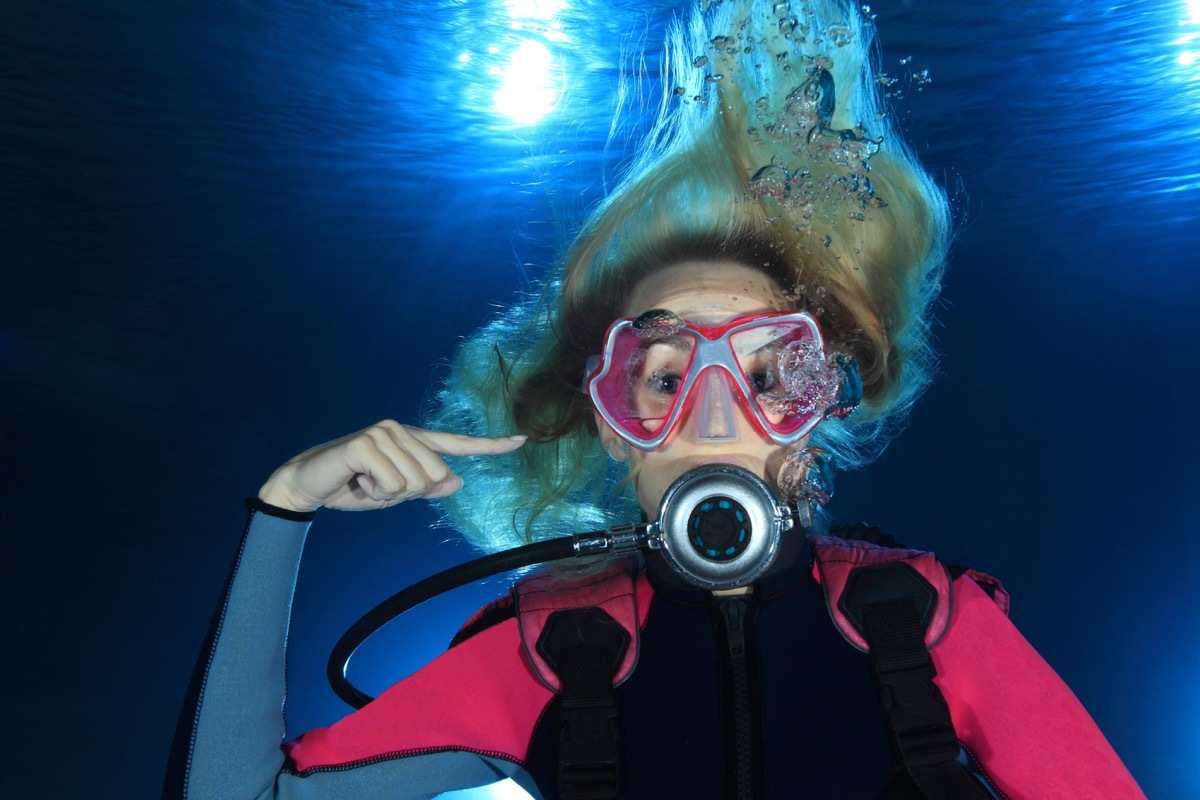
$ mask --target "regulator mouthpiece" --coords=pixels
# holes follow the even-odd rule
[[[779,499],[767,484],[751,472],[733,465],[714,464],[696,468],[684,474],[668,488],[661,501],[658,521],[652,524],[648,533],[651,548],[662,550],[669,565],[692,584],[711,590],[733,589],[755,582],[768,568],[778,553],[781,535],[795,525],[793,508]]]

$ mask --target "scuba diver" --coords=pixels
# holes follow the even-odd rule
[[[947,200],[893,132],[871,78],[869,30],[859,10],[830,0],[800,3],[729,0],[695,12],[669,35],[661,116],[618,187],[589,216],[538,299],[518,304],[466,340],[432,416],[421,428],[389,420],[301,453],[276,470],[249,503],[248,522],[184,716],[165,796],[197,798],[433,797],[510,778],[535,797],[551,798],[1136,798],[1143,794],[1077,699],[1007,619],[1007,594],[993,578],[899,545],[877,528],[833,526],[825,509],[833,467],[860,467],[880,451],[931,374],[927,311],[937,292],[949,236]],[[567,547],[586,557],[535,570],[465,623],[445,654],[372,700],[347,684],[344,660],[369,629],[332,661],[335,687],[360,709],[333,725],[284,742],[285,654],[292,591],[306,535],[317,509],[375,510],[420,498],[435,501],[471,542],[493,554],[591,531]]]

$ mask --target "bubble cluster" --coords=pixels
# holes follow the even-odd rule
[[[836,401],[826,409],[825,413],[827,418],[845,418],[855,411],[863,400],[863,386],[856,359],[844,353],[836,353],[832,358],[841,375],[841,385]]]
[[[778,358],[778,376],[782,390],[781,394],[789,399],[793,413],[809,414],[814,413],[824,414],[825,410],[835,404],[841,391],[842,375],[836,364],[827,360],[821,346],[814,339],[802,339],[790,343],[779,351]]]
[[[755,195],[761,197],[770,197],[777,200],[785,200],[790,196],[791,190],[792,177],[786,168],[777,164],[770,164],[759,169],[751,179],[750,188]]]
[[[809,338],[790,343],[778,352],[776,372],[778,382],[776,390],[758,396],[757,400],[765,412],[783,416],[794,415],[819,414],[827,418],[844,418],[856,410],[862,399],[862,385],[856,362],[851,356],[842,353],[826,356],[817,343]]]
[[[764,220],[789,227],[792,247],[818,249],[822,243],[838,257],[851,257],[859,225],[871,225],[876,211],[890,205],[871,185],[871,159],[880,152],[883,139],[872,135],[873,119],[854,119],[850,99],[863,88],[841,84],[839,66],[853,63],[866,42],[861,42],[873,16],[869,6],[847,8],[844,19],[823,19],[806,0],[773,0],[755,9],[753,18],[736,18],[727,29],[713,29],[698,48],[681,56],[695,69],[687,89],[678,84],[673,90],[682,104],[713,105],[745,131],[746,158],[740,201],[759,204]],[[880,71],[871,77],[886,92],[898,79]],[[718,5],[722,0],[701,0],[701,8]],[[910,75],[908,80],[923,83],[928,78]]]
[[[882,88],[885,97],[894,100],[899,100],[905,97],[906,93],[914,88],[918,92],[922,92],[926,86],[933,82],[929,69],[915,70],[913,63],[914,57],[910,55],[899,59],[898,63],[902,68],[899,75],[892,75],[886,72],[878,72],[874,77],[875,83]]]
[[[831,454],[822,448],[809,447],[789,454],[778,472],[777,483],[780,491],[786,498],[820,506],[829,502],[833,494],[833,462]]]
[[[779,114],[770,119],[771,103],[768,97],[760,97],[755,105],[764,122],[761,131],[780,148],[781,152],[755,172],[749,183],[750,195],[786,203],[795,213],[797,228],[805,228],[810,224],[817,207],[827,207],[830,201],[849,202],[852,208],[847,212],[854,221],[866,221],[866,209],[886,207],[887,202],[876,196],[869,178],[869,159],[879,151],[882,140],[870,137],[863,126],[847,129],[834,129],[832,125],[836,107],[836,85],[828,68],[814,61],[807,80],[787,94]],[[818,181],[813,180],[811,170],[801,168],[799,164],[816,164],[825,162],[841,170]],[[799,165],[789,169],[788,160],[793,157],[798,158]],[[754,128],[750,135],[758,137],[760,129]],[[776,57],[786,58],[786,52]]]
[[[836,103],[833,79],[828,71],[820,67],[813,67],[810,78],[790,92],[785,99],[783,107],[776,119],[763,127],[773,139],[792,146],[794,152],[799,152],[815,133],[828,125],[832,118]],[[765,97],[759,99],[757,105],[761,113],[767,110],[769,101]],[[787,53],[781,53],[776,57],[786,59]]]

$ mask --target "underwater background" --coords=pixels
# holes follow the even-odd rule
[[[417,421],[459,340],[536,282],[618,170],[644,118],[612,115],[621,68],[641,58],[653,73],[664,24],[681,4],[627,0],[8,0],[0,5],[0,724],[0,795],[11,797],[156,796],[187,683],[243,526],[242,499],[295,452],[386,418]],[[908,141],[952,195],[958,232],[937,317],[940,377],[915,410],[908,430],[868,470],[840,475],[833,516],[879,524],[904,541],[1000,576],[1013,596],[1014,621],[1081,698],[1151,798],[1200,797],[1200,544],[1200,385],[1200,3],[1196,0],[890,1],[870,3],[882,41],[880,80]],[[324,683],[324,661],[340,633],[381,598],[473,554],[420,503],[374,514],[319,513],[298,581],[289,665],[289,732],[329,723],[347,711]],[[501,578],[435,600],[376,636],[354,661],[355,681],[372,695],[436,655],[470,611],[507,587]]]

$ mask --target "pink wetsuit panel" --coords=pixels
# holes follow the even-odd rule
[[[954,582],[954,611],[947,635],[930,651],[939,676],[935,679],[947,700],[957,735],[977,757],[997,786],[1014,800],[1137,799],[1145,796],[1075,695],[1009,621],[993,600],[966,575]]]
[[[553,695],[535,676],[522,655],[516,619],[508,619],[473,636],[470,640],[447,651],[413,675],[389,688],[368,705],[330,727],[310,731],[288,746],[289,753],[300,770],[351,763],[382,756],[399,756],[443,750],[466,750],[523,763],[536,722]]]

